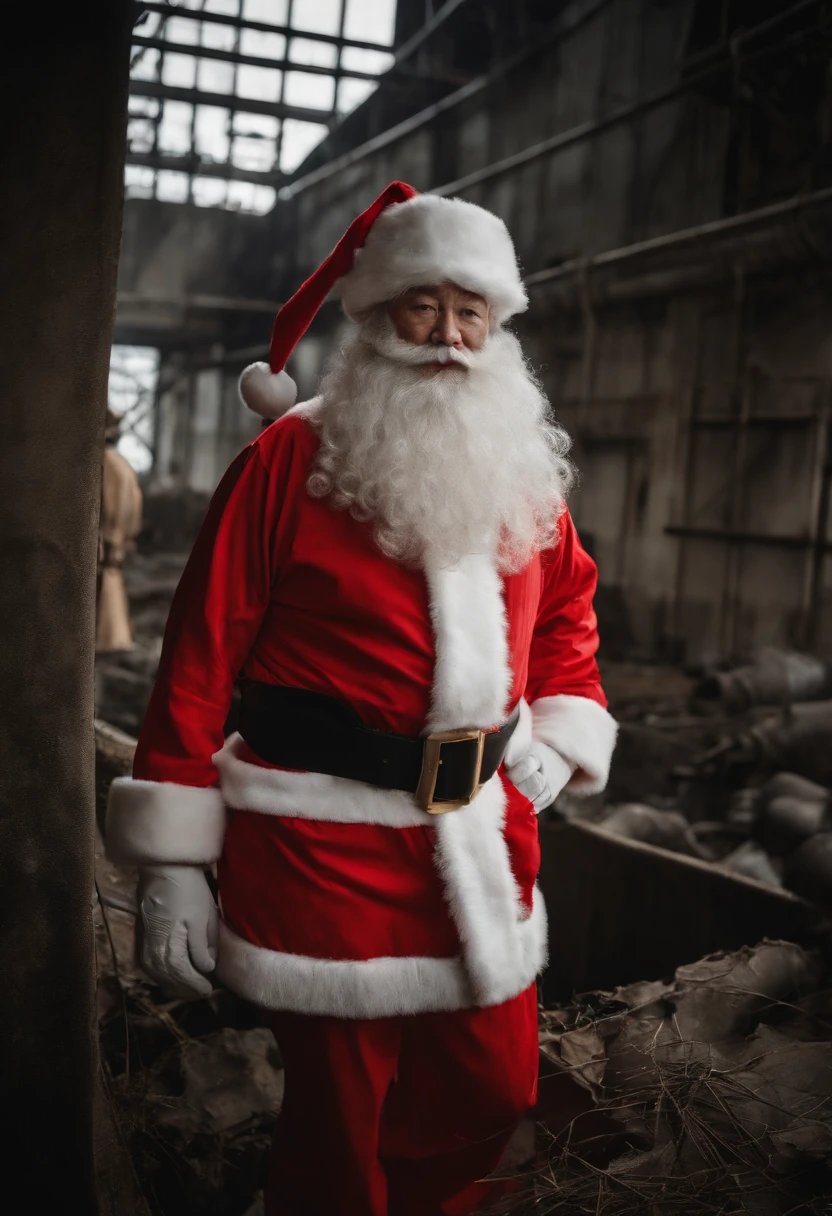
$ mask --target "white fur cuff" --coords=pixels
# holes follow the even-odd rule
[[[210,865],[221,856],[226,820],[225,807],[219,789],[186,786],[177,784],[118,778],[111,785],[106,816],[106,848],[108,858],[115,863],[136,865],[175,864]]]
[[[606,786],[618,728],[614,718],[601,706],[590,698],[564,694],[551,697],[543,697],[532,703],[533,737],[556,751],[576,769],[566,788],[572,793],[589,795],[601,792]]]

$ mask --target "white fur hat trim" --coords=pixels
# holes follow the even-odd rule
[[[264,362],[257,362],[245,368],[240,377],[239,384],[239,394],[244,404],[254,412],[263,417],[272,420],[279,418],[293,407],[297,398],[297,385],[284,369],[277,373],[272,373],[268,364]]]
[[[356,252],[353,268],[341,279],[343,307],[354,321],[370,307],[391,300],[412,286],[432,286],[449,281],[483,296],[489,303],[499,324],[528,307],[528,298],[523,285],[512,240],[503,221],[489,211],[467,201],[422,194],[407,201],[387,207],[375,221],[362,248]]]

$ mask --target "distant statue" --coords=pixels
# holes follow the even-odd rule
[[[98,555],[98,581],[96,623],[96,653],[132,650],[133,640],[122,567],[126,556],[134,547],[135,538],[140,530],[142,514],[142,496],[136,473],[130,464],[116,449],[120,431],[120,418],[108,407],[105,426],[105,447],[103,457]]]

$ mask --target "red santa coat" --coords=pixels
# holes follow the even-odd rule
[[[108,816],[108,847],[113,858],[140,864],[217,864],[222,921],[217,975],[236,992],[269,1008],[352,1017],[373,1017],[501,1003],[527,988],[546,961],[545,909],[535,884],[540,852],[534,807],[499,770],[468,807],[436,817],[418,808],[412,795],[329,775],[280,769],[263,763],[238,736],[223,740],[223,728],[236,676],[323,693],[349,704],[369,727],[409,735],[460,727],[493,728],[520,703],[522,715],[506,760],[520,757],[533,736],[550,744],[577,767],[570,786],[589,793],[604,786],[615,736],[596,667],[595,565],[581,547],[568,513],[560,520],[558,542],[517,573],[503,578],[485,555],[465,557],[455,569],[407,569],[379,551],[370,525],[307,494],[306,484],[318,446],[312,401],[271,425],[235,459],[214,497],[171,608],[157,680],[137,747],[133,778],[113,783]]]

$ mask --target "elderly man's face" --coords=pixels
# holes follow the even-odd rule
[[[483,297],[448,282],[436,286],[411,288],[388,305],[388,310],[399,338],[416,345],[431,344],[475,351],[482,347],[489,333],[489,306]],[[426,363],[425,370],[459,370],[459,364]]]

